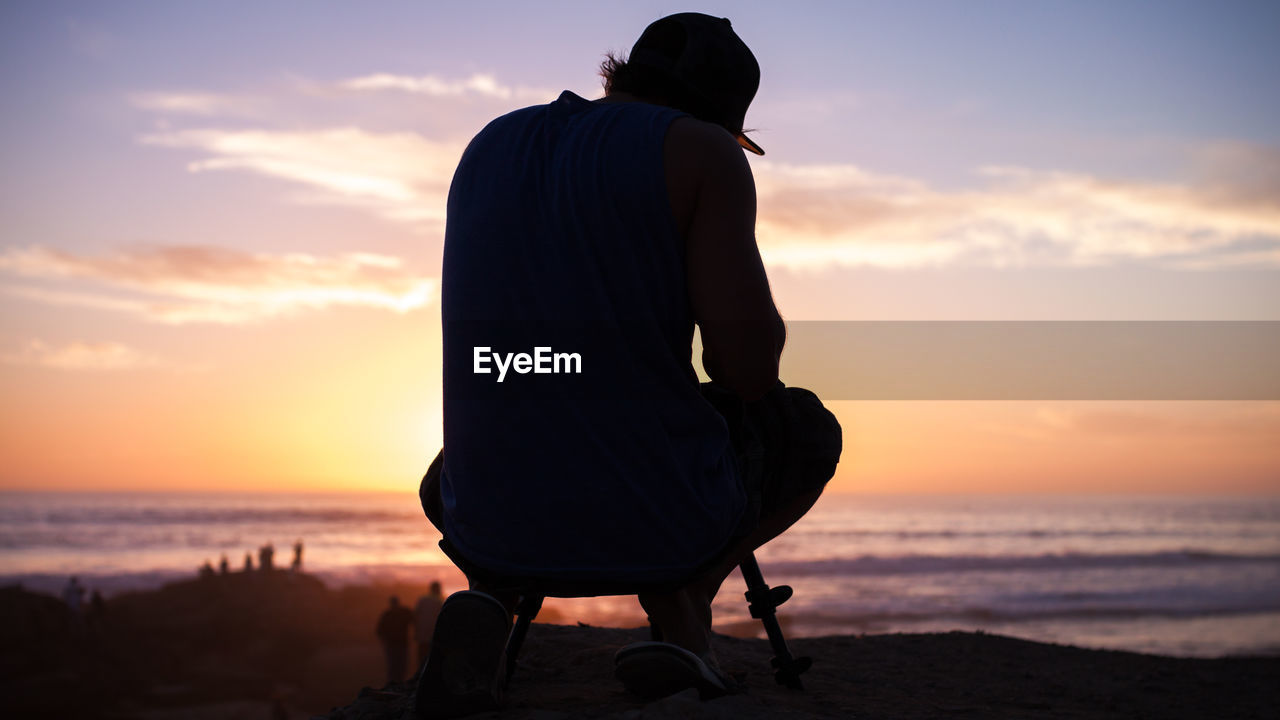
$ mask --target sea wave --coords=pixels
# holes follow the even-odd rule
[[[403,511],[380,509],[355,509],[335,507],[292,508],[227,507],[207,509],[187,507],[163,508],[132,507],[92,508],[7,508],[0,512],[0,521],[7,524],[88,525],[106,526],[123,525],[222,525],[271,523],[275,524],[312,523],[375,523],[393,521],[415,520],[423,517],[421,510],[410,505]]]
[[[1095,540],[1173,538],[1186,536],[1187,529],[1174,527],[1162,528],[1143,527],[1135,528],[1074,528],[1006,528],[1002,529],[950,528],[905,529],[895,528],[832,528],[793,530],[794,534],[803,536],[811,541],[856,541],[879,540],[911,541],[916,540],[968,540],[972,539],[1035,540],[1057,540],[1070,539]],[[1272,537],[1268,533],[1246,526],[1222,527],[1203,526],[1194,528],[1197,536],[1219,538],[1251,538]]]
[[[1025,555],[942,555],[864,556],[826,559],[761,562],[771,573],[790,576],[823,576],[891,575],[999,571],[1050,571],[1107,568],[1198,568],[1210,565],[1233,565],[1250,564],[1269,565],[1280,568],[1280,554],[1232,554],[1193,549],[1179,551],[1122,554],[1056,553]]]
[[[947,621],[961,625],[981,626],[993,623],[1023,623],[1054,620],[1059,621],[1131,620],[1156,618],[1188,620],[1198,618],[1250,615],[1270,615],[1280,611],[1280,604],[1260,600],[1256,603],[1185,608],[1172,608],[1155,605],[1115,605],[1035,608],[1006,608],[974,607],[925,609],[914,611],[861,611],[851,608],[843,612],[823,612],[806,608],[793,610],[788,621],[813,626],[837,627],[846,625],[879,626],[900,626],[905,624]]]

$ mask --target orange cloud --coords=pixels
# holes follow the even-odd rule
[[[1101,408],[1075,409],[1068,406],[1045,406],[1036,409],[1035,418],[1038,425],[1055,433],[1118,437],[1137,436],[1162,436],[1172,441],[1210,438],[1263,440],[1280,436],[1280,403],[1267,402],[1221,403],[1192,406],[1193,413],[1183,404],[1172,404],[1170,408],[1156,403],[1104,404]]]
[[[33,366],[67,370],[81,370],[100,371],[123,370],[151,367],[161,364],[159,359],[123,344],[112,342],[90,343],[77,342],[57,347],[49,346],[37,338],[27,341],[18,352],[0,355],[0,360],[11,365]]]
[[[12,248],[0,253],[0,271],[29,279],[88,281],[104,288],[64,290],[25,286],[4,286],[9,294],[49,304],[81,306],[126,313],[165,324],[208,323],[238,324],[335,306],[371,307],[403,313],[429,304],[437,281],[408,272],[399,258],[357,253],[323,257],[300,253],[277,255],[248,253],[232,249],[196,246],[167,246],[131,249],[104,256],[87,256],[40,246],[24,248]]]

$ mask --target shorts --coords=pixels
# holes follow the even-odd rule
[[[787,386],[779,381],[763,398],[746,403],[730,391],[711,383],[701,385],[702,395],[725,417],[748,504],[735,536],[748,535],[761,520],[798,497],[820,491],[833,476],[842,451],[842,429],[834,416],[810,390]]]
[[[701,384],[702,396],[723,416],[727,424],[738,470],[747,499],[747,506],[734,538],[746,536],[766,517],[795,498],[821,490],[834,474],[842,449],[842,430],[834,415],[824,407],[815,394],[802,388],[788,387],[779,382],[762,399],[746,403],[733,393],[713,383]],[[444,526],[440,495],[440,482],[443,466],[443,449],[432,462],[420,485],[420,500],[426,516],[443,535]]]

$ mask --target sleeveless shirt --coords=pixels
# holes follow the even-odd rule
[[[468,144],[453,178],[448,199],[442,284],[445,455],[441,492],[446,537],[471,561],[498,572],[556,577],[660,581],[682,578],[717,555],[734,534],[746,504],[723,418],[702,398],[691,360],[693,321],[687,295],[683,240],[675,225],[666,188],[663,149],[667,129],[683,112],[644,103],[593,103],[567,91],[552,103],[514,111],[491,122]],[[504,377],[498,366],[510,357]]]

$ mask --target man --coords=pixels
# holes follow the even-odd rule
[[[408,661],[408,630],[413,621],[413,613],[406,607],[401,605],[397,596],[390,596],[388,608],[380,615],[376,628],[376,633],[383,647],[387,668],[387,684],[402,682],[406,676]]]
[[[431,636],[444,600],[441,583],[437,580],[430,583],[428,594],[421,596],[416,603],[414,611],[414,631],[417,648],[419,666],[425,665],[431,645]]]
[[[759,83],[759,65],[726,20],[686,12],[658,20],[645,30],[626,61],[610,57],[602,67],[607,96],[592,103],[567,91],[551,104],[518,110],[493,121],[472,141],[460,161],[450,189],[442,282],[445,449],[422,481],[422,501],[428,516],[464,558],[493,573],[554,578],[678,584],[678,591],[642,594],[639,599],[667,643],[618,656],[617,675],[632,691],[685,684],[711,695],[726,689],[711,652],[711,601],[723,580],[744,556],[791,525],[809,509],[834,471],[840,448],[840,427],[810,392],[782,387],[777,369],[785,334],[754,239],[756,189],[742,149],[764,154],[743,132],[743,119]],[[501,687],[498,666],[515,598],[465,591],[451,596],[441,612],[418,695],[420,713],[446,717],[497,705]],[[701,329],[704,367],[714,384],[700,387],[690,359],[694,323]]]
[[[70,612],[70,616],[72,623],[78,625],[81,619],[86,589],[79,582],[77,576],[71,576],[64,587],[62,597],[64,603]]]

